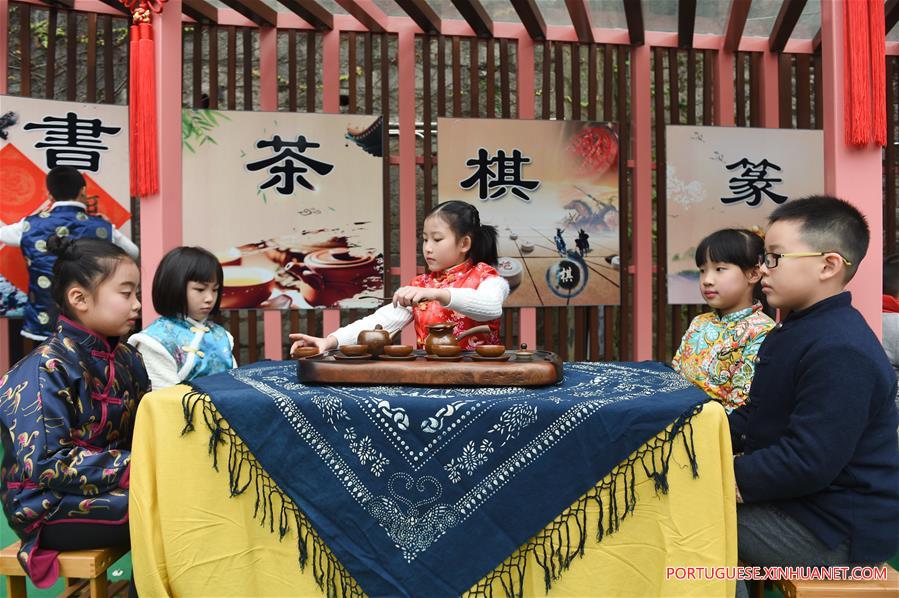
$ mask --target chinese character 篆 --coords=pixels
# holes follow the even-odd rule
[[[276,134],[270,141],[262,140],[257,141],[256,148],[263,148],[270,147],[276,154],[272,157],[248,164],[246,168],[251,171],[266,169],[273,176],[259,186],[262,191],[278,184],[277,191],[283,195],[293,195],[295,182],[314,192],[315,188],[303,175],[310,169],[322,176],[326,175],[332,171],[334,166],[311,158],[302,154],[309,148],[319,148],[320,144],[307,141],[305,136],[299,135],[295,141],[284,141]]]
[[[24,130],[45,130],[43,141],[35,144],[35,148],[49,148],[46,154],[48,168],[65,165],[95,173],[99,171],[100,153],[110,149],[101,143],[100,136],[117,134],[121,129],[120,127],[103,126],[101,119],[81,119],[75,112],[68,112],[65,117],[44,116],[42,123],[26,123]]]
[[[486,149],[480,148],[476,159],[470,159],[466,161],[466,166],[477,169],[473,175],[460,183],[461,188],[468,190],[478,184],[478,195],[481,200],[501,198],[509,191],[524,201],[529,203],[531,199],[522,189],[532,191],[539,187],[540,181],[522,180],[521,170],[523,165],[531,163],[531,158],[522,155],[521,151],[517,149],[513,150],[511,157],[507,157],[504,150],[498,150],[496,157],[490,157]],[[490,168],[495,165],[496,169]]]
[[[729,170],[742,169],[740,175],[729,179],[729,186],[735,197],[720,198],[724,204],[731,204],[746,201],[748,206],[756,206],[761,202],[763,193],[776,203],[782,205],[789,197],[778,194],[771,190],[775,183],[781,183],[784,179],[770,177],[767,172],[769,168],[781,171],[779,166],[763,158],[758,164],[750,162],[746,157],[739,161],[725,166]]]

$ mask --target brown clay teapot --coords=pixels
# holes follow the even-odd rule
[[[382,354],[384,346],[390,344],[391,340],[390,335],[386,329],[385,331],[379,323],[374,330],[365,330],[360,332],[357,338],[357,344],[368,345],[368,353],[373,356],[377,356]]]
[[[485,334],[491,331],[490,327],[487,325],[476,326],[464,332],[457,336],[453,335],[454,325],[451,323],[445,323],[432,324],[428,326],[429,333],[425,341],[425,349],[428,354],[433,354],[432,347],[436,345],[459,345],[459,341],[466,337],[478,334]]]

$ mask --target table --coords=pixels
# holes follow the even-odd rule
[[[295,532],[292,526],[284,540],[254,519],[255,497],[252,492],[229,498],[227,466],[215,472],[208,453],[209,435],[199,431],[181,435],[184,422],[182,399],[190,389],[183,385],[147,394],[139,407],[133,445],[130,514],[134,576],[141,596],[322,596],[309,568],[300,570]],[[597,542],[592,532],[587,535],[584,558],[576,558],[552,585],[551,596],[733,596],[735,582],[722,580],[682,581],[666,578],[666,568],[688,566],[717,567],[737,565],[735,491],[727,417],[718,403],[706,403],[692,421],[694,448],[700,476],[694,480],[683,443],[673,443],[668,494],[657,494],[654,483],[637,467],[635,493],[638,501],[635,511],[621,522],[620,529]],[[545,595],[543,572],[528,556],[523,594],[530,596]],[[587,529],[596,529],[597,506],[587,507]],[[504,595],[497,583],[496,595]]]

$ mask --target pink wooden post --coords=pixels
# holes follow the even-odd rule
[[[277,29],[270,26],[259,27],[260,39],[260,110],[273,112],[278,110],[277,83]],[[281,360],[283,356],[282,317],[281,310],[264,310],[263,315],[264,349],[264,356],[268,359]]]
[[[633,359],[639,361],[652,359],[653,343],[653,292],[652,277],[653,271],[652,242],[653,218],[652,199],[652,164],[651,141],[652,137],[650,83],[650,46],[645,45],[631,48],[631,130],[633,145],[634,168],[633,173],[633,231],[632,244],[634,272],[633,285]],[[622,277],[627,275],[627,265],[622,264]],[[666,297],[659,297],[659,301],[666,301]]]
[[[0,0],[0,94],[7,94],[8,59],[8,0]],[[0,317],[0,376],[4,375],[10,366],[10,355],[9,346],[10,342],[9,327],[9,320],[4,317]]]
[[[9,21],[9,4],[8,0],[0,0],[0,94],[6,94],[8,89],[8,83],[7,79],[8,73],[8,53]]]
[[[149,325],[157,316],[150,300],[153,276],[165,252],[181,244],[182,236],[182,168],[181,157],[182,137],[181,133],[182,117],[182,22],[181,18],[182,0],[169,0],[162,14],[154,17],[157,118],[159,164],[159,194],[141,198],[141,248],[143,303],[142,318],[144,327]]]
[[[323,35],[322,64],[323,92],[323,111],[327,113],[339,113],[340,69],[340,29],[335,21],[334,28]],[[325,337],[340,327],[340,309],[325,309],[323,319],[323,333]]]
[[[734,54],[724,49],[722,37],[722,46],[717,53],[715,78],[714,99],[715,124],[719,126],[734,126]]]
[[[419,30],[410,24],[399,30],[397,57],[398,62],[399,130],[399,154],[400,170],[399,181],[400,203],[400,284],[408,284],[417,274],[416,191],[415,92],[415,33]],[[415,346],[416,342],[415,330],[408,325],[402,332],[402,343]]]
[[[518,52],[517,69],[517,91],[518,119],[533,119],[535,115],[535,83],[534,60],[534,43],[522,26],[517,41]],[[520,341],[533,348],[537,346],[536,307],[520,308],[519,325],[519,331]]]
[[[882,332],[881,299],[883,242],[882,237],[882,165],[881,148],[873,145],[859,149],[845,144],[844,121],[845,100],[844,95],[844,24],[842,3],[821,2],[823,71],[825,186],[826,192],[851,202],[865,215],[871,231],[871,239],[867,254],[849,287],[853,293],[853,304],[863,315],[879,338]]]

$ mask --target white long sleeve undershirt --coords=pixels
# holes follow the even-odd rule
[[[510,291],[508,284],[501,276],[493,276],[482,281],[477,289],[463,288],[448,288],[450,300],[446,307],[479,322],[494,320],[502,315],[502,306]],[[402,329],[414,318],[410,307],[396,307],[390,304],[380,308],[372,314],[339,329],[330,334],[337,339],[338,345],[355,344],[361,331],[374,329],[379,323],[391,336]]]

